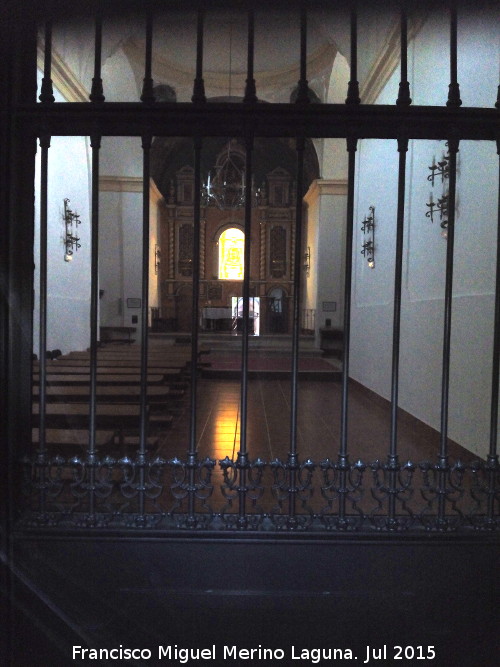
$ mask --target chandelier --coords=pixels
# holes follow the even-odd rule
[[[235,140],[231,140],[219,155],[214,166],[209,170],[206,183],[202,185],[202,203],[206,206],[213,204],[222,210],[234,210],[244,207],[248,188],[252,199],[252,205],[258,204],[260,197],[260,190],[256,190],[251,186],[247,188],[245,168],[245,161],[244,152]]]

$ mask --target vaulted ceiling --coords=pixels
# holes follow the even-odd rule
[[[255,76],[259,100],[271,102],[288,102],[300,76],[300,25],[297,10],[275,9],[271,8],[258,10],[255,17]],[[244,11],[215,9],[206,12],[204,33],[203,72],[207,97],[242,96],[246,79],[247,37],[247,17]],[[175,91],[177,101],[182,102],[191,100],[196,58],[196,14],[192,11],[169,11],[154,16],[152,75],[155,85],[170,85]],[[145,33],[144,17],[125,17],[104,20],[102,53],[104,90],[107,101],[134,101],[139,99],[144,75]],[[308,14],[307,50],[307,77],[311,88],[322,102],[330,101],[332,68],[337,57],[349,59],[350,41],[349,12],[337,6],[312,9]],[[90,88],[93,71],[94,27],[89,16],[55,23],[53,43],[54,57],[62,68],[67,67],[66,78],[73,78],[83,97]],[[358,78],[362,87],[384,52],[397,24],[397,12],[386,3],[362,6],[358,21]]]

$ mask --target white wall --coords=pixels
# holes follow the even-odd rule
[[[102,143],[100,169],[100,252],[101,261],[99,268],[100,288],[105,290],[100,302],[102,326],[133,326],[137,328],[136,341],[141,340],[141,309],[131,306],[129,299],[142,299],[142,222],[143,210],[142,165],[142,151],[140,137],[104,137]],[[158,208],[162,197],[152,182],[150,189],[149,264],[148,308],[159,305],[158,276],[154,270],[154,249],[160,236]]]
[[[100,193],[100,287],[105,291],[101,300],[102,326],[136,326],[140,339],[141,308],[130,307],[131,302],[127,299],[142,299],[142,192],[127,192],[105,191]],[[133,317],[137,317],[137,322],[133,322]]]
[[[310,271],[304,282],[303,308],[315,310],[315,343],[318,348],[320,344],[320,330],[328,318],[334,327],[342,327],[343,319],[343,307],[345,248],[346,192],[347,151],[345,139],[322,139],[315,142],[320,164],[321,178],[312,183],[305,198],[307,205],[307,236],[305,246],[310,248]],[[328,103],[344,103],[349,77],[349,68],[345,58],[337,53],[332,69],[327,96]],[[334,310],[323,310],[323,302],[335,303]]]
[[[458,167],[450,383],[449,436],[472,451],[484,457],[488,449],[493,322],[496,232],[498,197],[498,159],[494,142],[464,142],[460,144]],[[404,244],[400,384],[400,406],[437,429],[440,423],[441,375],[446,243],[438,222],[431,223],[425,215],[431,187],[427,179],[434,154],[438,160],[446,149],[442,141],[411,141],[408,153]],[[359,143],[355,209],[356,231],[353,256],[354,276],[352,321],[351,376],[386,398],[390,397],[394,276],[395,230],[397,202],[397,142],[364,140]],[[466,25],[462,16],[459,56],[462,98],[475,105],[494,105],[493,86],[484,81],[498,82],[498,43],[493,40],[491,26],[483,19]],[[412,96],[416,103],[443,103],[448,90],[447,69],[422,44],[430,38],[441,39],[446,24],[433,19],[424,25],[423,33],[410,50]],[[371,271],[360,252],[362,240],[360,225],[371,204],[376,207],[376,267]],[[397,71],[381,93],[379,103],[392,103],[397,95],[398,77]],[[433,187],[434,201],[442,194],[442,184]],[[479,48],[481,67],[476,67]]]
[[[310,249],[310,272],[305,281],[303,308],[315,309],[315,335],[316,347],[320,345],[320,328],[325,326],[328,318],[333,327],[343,327],[343,305],[345,250],[345,224],[346,208],[345,181],[318,179],[312,183],[305,199],[308,206],[307,213],[307,235],[306,244]]]
[[[90,263],[91,243],[90,186],[91,181],[89,161],[90,149],[87,137],[52,137],[49,151],[48,174],[48,236],[47,259],[47,350],[59,349],[63,352],[87,348],[90,343]],[[39,354],[39,334],[40,260],[39,256],[40,242],[40,147],[36,159],[35,196],[35,228],[34,251],[35,270],[34,285],[35,297],[34,320],[34,353]],[[71,262],[64,261],[65,247],[63,240],[65,228],[63,216],[65,198],[69,199],[69,207],[80,215],[81,223],[76,230],[82,247],[75,251]],[[61,101],[62,97],[55,91],[56,100]]]

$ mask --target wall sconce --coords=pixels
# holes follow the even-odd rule
[[[433,223],[434,221],[434,215],[439,213],[440,225],[442,229],[442,234],[443,238],[447,238],[448,215],[449,195],[446,193],[434,203],[432,192],[430,194],[430,201],[426,205],[429,209],[426,213],[426,217],[429,217]]]
[[[442,196],[435,201],[433,199],[433,194],[431,190],[429,202],[425,204],[429,209],[426,213],[426,217],[430,218],[431,222],[434,222],[434,216],[438,214],[441,228],[442,228],[441,235],[444,239],[447,239],[448,216],[449,200],[449,195],[444,185],[445,180],[449,178],[449,154],[443,152],[442,159],[436,163],[435,156],[433,156],[432,164],[427,168],[432,172],[426,177],[433,187],[438,177],[441,176],[441,182],[443,185]],[[448,148],[448,142],[444,145]]]
[[[72,260],[73,252],[81,247],[80,238],[76,236],[77,228],[81,223],[79,214],[71,210],[68,205],[70,200],[66,197],[64,200],[64,212],[63,217],[65,224],[65,236],[63,240],[65,247],[65,254],[64,259],[68,262]]]
[[[431,182],[432,186],[434,186],[434,182],[437,176],[441,176],[441,182],[444,183],[444,180],[449,177],[449,155],[443,153],[442,159],[436,163],[434,155],[432,163],[428,168],[432,173],[428,175],[427,180]],[[446,148],[448,145],[446,142]]]
[[[373,269],[375,266],[375,243],[374,239],[375,221],[375,206],[369,206],[370,215],[366,216],[361,226],[361,229],[364,235],[368,237],[362,244],[362,248],[361,252],[367,261],[369,268]]]
[[[307,277],[309,277],[310,273],[310,268],[311,264],[310,262],[311,258],[310,247],[308,246],[306,251],[304,255],[304,260],[303,269]]]
[[[159,245],[155,244],[154,259],[154,266],[155,274],[157,275],[159,271],[160,262],[161,258],[161,250]]]

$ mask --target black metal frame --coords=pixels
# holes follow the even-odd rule
[[[307,14],[305,2],[296,3],[300,23],[300,76],[297,99],[293,104],[256,104],[253,58],[254,12],[248,4],[248,74],[244,103],[207,105],[203,81],[203,5],[195,3],[198,13],[196,69],[192,103],[154,105],[151,75],[153,14],[147,5],[145,78],[141,102],[107,103],[101,73],[102,8],[97,2],[94,75],[89,103],[56,103],[52,94],[50,54],[51,35],[50,12],[45,12],[45,70],[39,104],[34,102],[35,77],[36,21],[23,16],[27,42],[12,46],[13,54],[22,56],[13,75],[12,95],[5,113],[12,129],[10,148],[14,161],[11,195],[4,203],[10,217],[10,304],[19,304],[19,319],[10,314],[8,370],[9,395],[10,489],[18,477],[18,443],[30,443],[29,420],[17,420],[17,414],[30,415],[30,371],[31,341],[25,327],[31,323],[32,302],[30,261],[14,262],[19,252],[31,244],[34,144],[39,136],[42,154],[42,263],[47,221],[46,173],[51,135],[91,136],[92,173],[91,363],[90,435],[87,455],[68,459],[49,457],[44,439],[46,302],[46,264],[41,265],[40,352],[40,443],[36,455],[26,456],[23,479],[32,497],[17,526],[21,528],[67,529],[86,528],[126,529],[147,527],[170,531],[187,529],[303,532],[365,530],[384,532],[488,530],[499,528],[500,480],[496,433],[500,350],[500,267],[497,271],[495,334],[490,452],[487,461],[468,466],[448,461],[447,442],[456,162],[460,139],[500,140],[499,109],[462,108],[457,77],[457,3],[451,2],[450,23],[451,82],[446,107],[412,107],[407,76],[407,21],[405,1],[401,13],[401,84],[395,106],[361,105],[357,77],[357,25],[356,2],[351,8],[351,76],[345,105],[311,105],[307,80]],[[100,137],[130,135],[142,137],[144,198],[142,318],[143,331],[147,333],[148,289],[149,152],[153,135],[192,136],[195,165],[195,199],[193,289],[193,314],[198,312],[201,157],[204,136],[244,136],[246,141],[246,175],[251,175],[253,137],[295,137],[297,150],[296,231],[294,278],[290,451],[287,461],[250,460],[246,432],[250,277],[247,268],[243,284],[244,305],[242,346],[241,439],[237,459],[219,461],[225,505],[217,511],[210,508],[215,460],[198,460],[196,446],[197,379],[192,373],[190,441],[186,460],[150,458],[146,451],[146,387],[148,336],[144,336],[141,355],[141,389],[140,447],[135,459],[100,457],[95,444],[98,280],[98,186]],[[337,462],[301,460],[297,448],[298,357],[299,353],[302,208],[304,140],[310,137],[345,137],[348,156],[347,233],[345,264],[344,348],[339,452]],[[399,357],[406,153],[409,139],[447,139],[449,146],[449,211],[444,324],[440,450],[437,462],[399,463],[397,448]],[[397,140],[399,162],[391,405],[391,441],[386,463],[350,462],[348,448],[349,361],[354,193],[357,141],[365,137]],[[245,267],[249,267],[251,199],[245,199]],[[50,508],[67,492],[78,504],[69,511]],[[194,314],[191,365],[196,368],[198,325]],[[425,504],[416,510],[411,496],[419,488]],[[323,500],[313,507],[314,487]],[[266,484],[275,500],[268,504],[265,493]],[[371,492],[372,502],[368,506],[362,491]],[[62,470],[70,471],[71,478],[65,481]],[[167,504],[160,497],[170,493]]]

